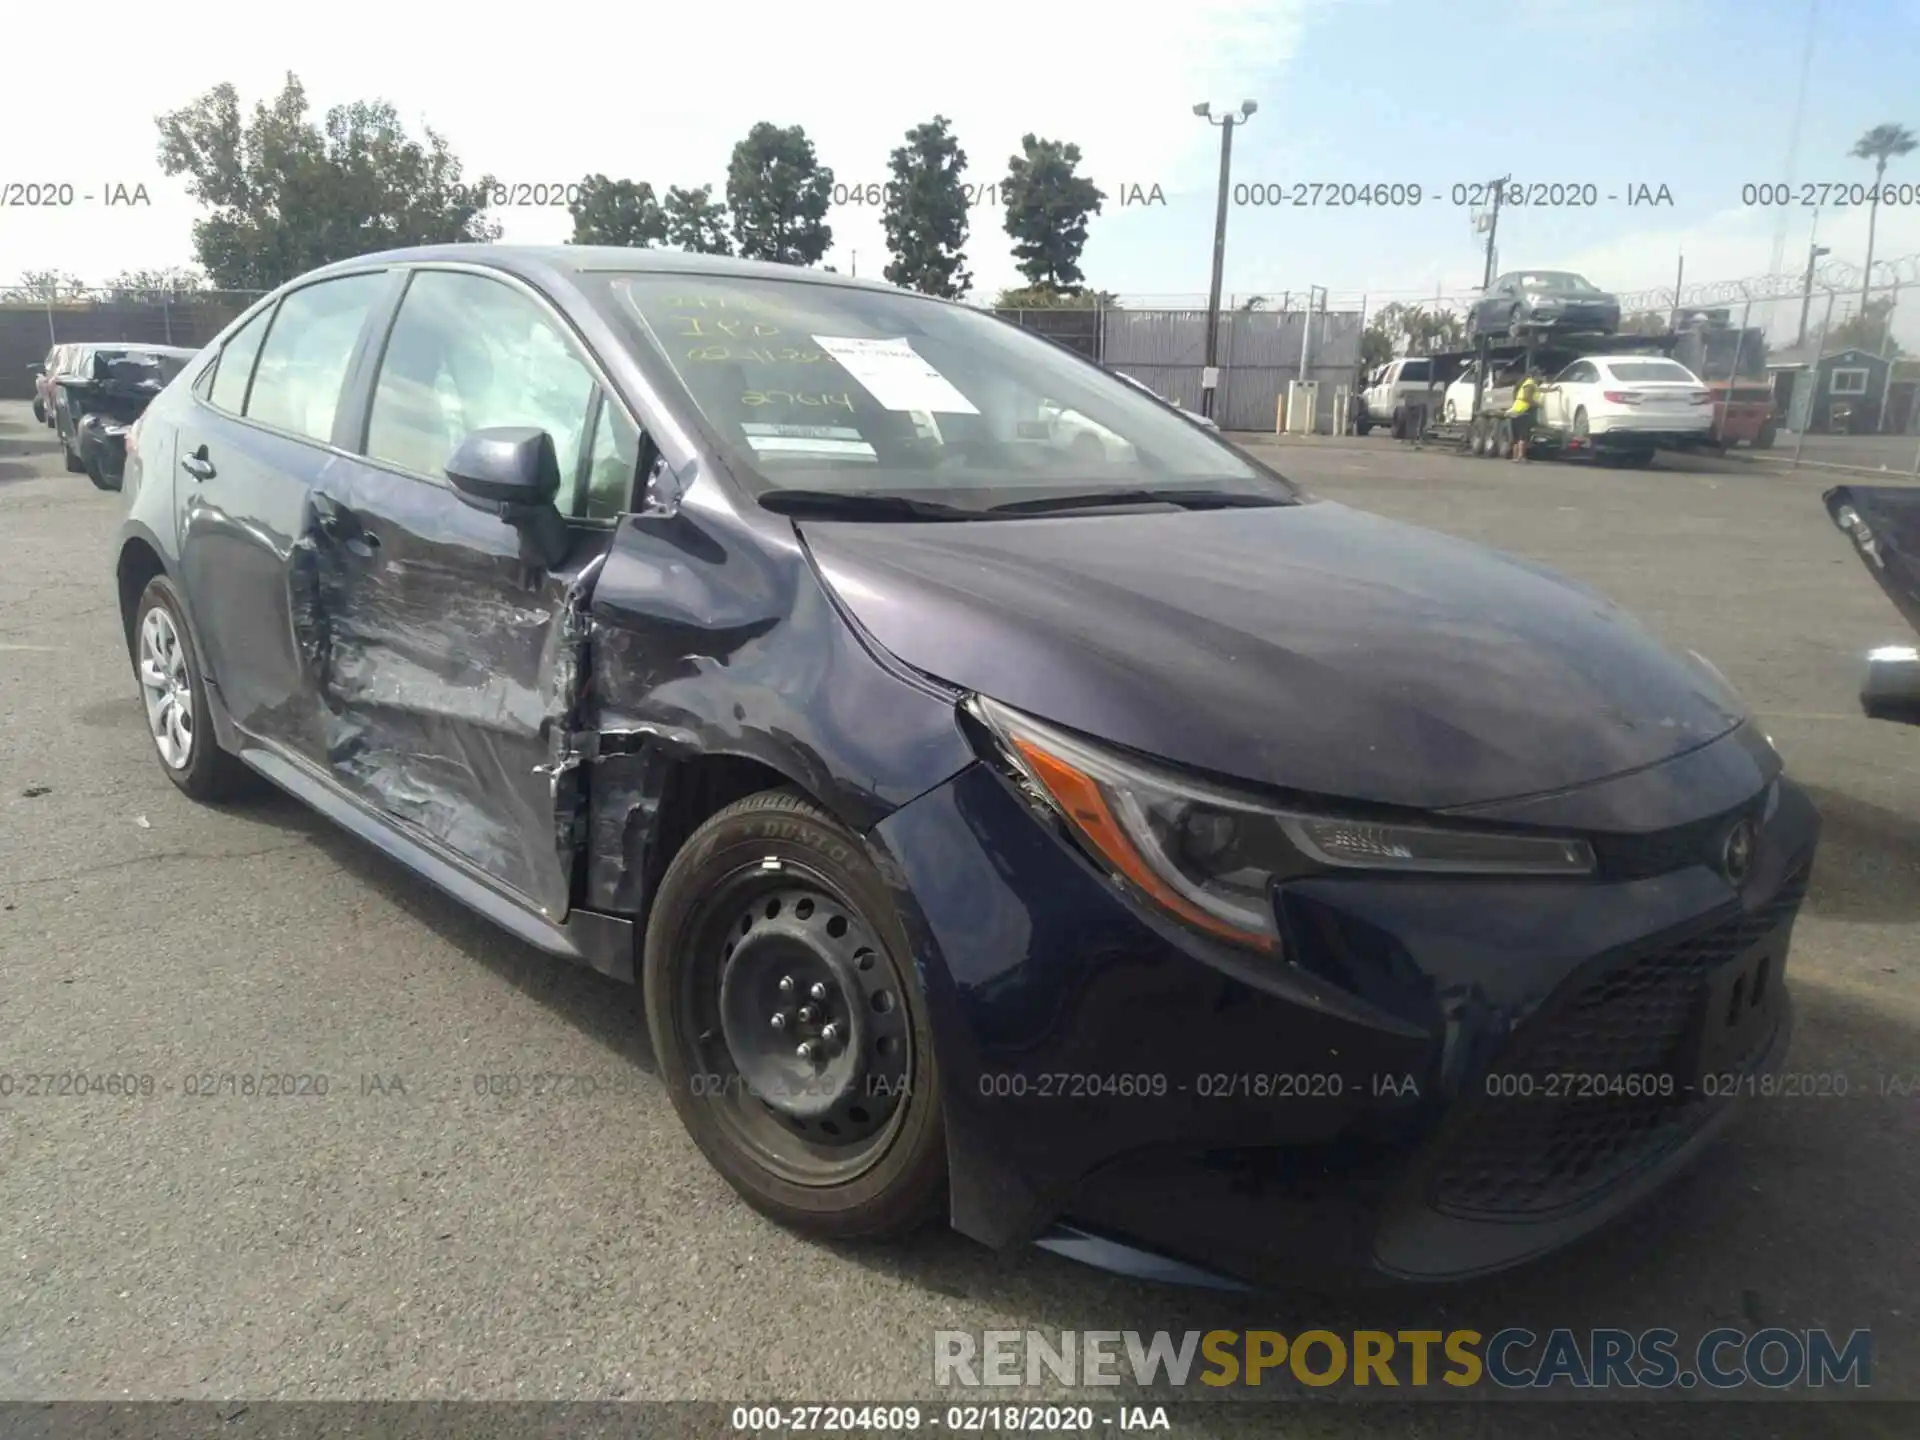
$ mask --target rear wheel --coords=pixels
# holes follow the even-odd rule
[[[1774,445],[1776,439],[1777,427],[1774,421],[1769,418],[1761,427],[1751,442],[1754,448],[1769,449]]]
[[[715,814],[691,836],[663,878],[646,935],[642,981],[648,1029],[672,1102],[698,1148],[745,1200],[784,1225],[831,1238],[879,1237],[910,1230],[940,1215],[946,1202],[945,1142],[930,1020],[913,975],[909,942],[884,882],[858,840],[802,795],[782,789],[749,797]]]
[[[44,425],[47,421],[47,415],[43,401],[37,395],[32,404],[32,411],[35,421]]]
[[[1521,306],[1515,305],[1509,310],[1507,320],[1507,332],[1510,337],[1519,337],[1524,331],[1523,311]]]
[[[84,462],[84,470],[95,487],[103,491],[117,491],[122,487],[117,479],[111,479],[105,474],[98,450]]]
[[[1590,441],[1590,420],[1586,407],[1580,407],[1576,411],[1572,421],[1571,432],[1572,437],[1583,444]]]
[[[193,654],[184,608],[166,576],[156,576],[147,586],[136,609],[132,634],[133,659],[150,733],[163,770],[178,788],[198,801],[218,801],[243,792],[251,773],[233,756],[220,747],[214,732],[205,684]]]
[[[86,468],[75,452],[71,441],[64,435],[61,440],[64,467],[68,473],[82,473]]]

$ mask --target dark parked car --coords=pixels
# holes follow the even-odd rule
[[[1826,492],[1822,500],[1835,524],[1851,538],[1864,565],[1913,629],[1920,633],[1920,487],[1842,485]],[[1920,649],[1911,644],[1891,644],[1870,650],[1860,699],[1864,713],[1871,717],[1920,726]]]
[[[1140,1274],[1293,1283],[1319,1265],[1430,1279],[1498,1269],[1557,1247],[1629,1208],[1695,1156],[1788,1042],[1787,948],[1816,843],[1817,815],[1716,671],[1668,651],[1601,597],[1521,561],[1307,496],[1270,470],[1089,362],[970,307],[794,267],[623,249],[447,246],[368,256],[307,275],[245,313],[147,412],[130,465],[116,576],[126,635],[162,768],[185,794],[210,801],[261,774],[530,943],[638,984],[662,1083],[702,1152],[749,1202],[821,1235],[884,1235],[937,1216],[993,1246],[1030,1241]],[[1054,442],[1061,412],[1119,438],[1092,455]]]
[[[1566,271],[1533,270],[1512,272],[1498,276],[1470,312],[1469,333],[1517,336],[1533,331],[1560,331],[1611,334],[1618,332],[1622,313],[1617,297],[1598,288],[1581,275]]]
[[[86,473],[98,489],[119,490],[126,457],[126,438],[149,404],[198,352],[180,347],[117,344],[73,345],[53,376],[55,422],[67,471]]]

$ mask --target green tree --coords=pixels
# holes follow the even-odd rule
[[[733,250],[727,233],[728,211],[725,204],[713,201],[711,184],[693,189],[669,186],[663,205],[668,243],[686,252],[729,256]]]
[[[650,183],[622,179],[617,181],[598,173],[586,176],[579,184],[579,198],[567,208],[573,221],[571,244],[649,248],[667,238],[667,220]]]
[[[303,87],[292,73],[271,105],[256,104],[250,121],[243,120],[237,89],[225,82],[191,103],[157,118],[160,168],[169,176],[187,176],[187,192],[212,212],[192,226],[199,263],[221,289],[267,289],[325,263],[397,246],[494,240],[501,231],[484,217],[490,175],[471,185],[463,181],[461,165],[440,135],[427,127],[424,142],[408,135],[391,103],[360,101],[331,108],[320,125],[310,119]]]
[[[1396,303],[1384,307],[1371,318],[1362,333],[1360,356],[1362,365],[1369,370],[1389,362],[1396,355],[1399,333],[1396,319],[1392,313],[1400,308]]]
[[[1101,212],[1104,193],[1090,180],[1075,173],[1082,156],[1077,144],[1040,140],[1030,132],[1022,138],[1022,152],[1009,158],[1007,175],[1000,188],[1007,232],[1014,240],[1013,252],[1019,270],[1031,286],[1072,294],[1081,288],[1083,276],[1078,263],[1088,236],[1088,218]]]
[[[890,152],[891,181],[886,194],[883,225],[892,259],[883,272],[890,283],[948,299],[962,298],[971,287],[971,275],[964,267],[964,249],[969,229],[966,192],[961,181],[968,159],[950,132],[950,120],[939,115],[907,132],[906,143]]]
[[[742,257],[795,265],[817,265],[832,245],[832,231],[825,222],[833,187],[833,171],[820,163],[802,126],[780,127],[761,121],[733,149],[728,171],[727,198],[736,249]]]
[[[105,287],[111,299],[144,300],[170,299],[195,293],[206,288],[204,275],[189,267],[169,267],[158,269],[142,269],[123,271],[108,281]]]
[[[1881,185],[1890,160],[1911,153],[1920,142],[1907,127],[1891,123],[1884,123],[1873,127],[1858,140],[1849,153],[1853,158],[1871,160],[1875,163],[1874,189],[1870,207],[1869,226],[1861,296],[1862,314],[1868,309]]]
[[[1669,315],[1666,311],[1642,310],[1624,317],[1620,326],[1620,334],[1649,335],[1665,333],[1668,328]]]
[[[1465,342],[1465,318],[1457,312],[1444,308],[1391,302],[1375,313],[1362,334],[1361,356],[1363,364],[1371,368],[1402,354],[1429,354],[1461,347]]]
[[[1831,331],[1821,333],[1818,354],[1853,348],[1897,358],[1904,353],[1898,343],[1892,340],[1889,323],[1896,304],[1892,297],[1868,302],[1864,309],[1833,325]]]
[[[1007,288],[1000,291],[994,302],[994,309],[1034,309],[1055,308],[1078,309],[1122,309],[1116,293],[1082,289],[1071,294],[1045,285]]]
[[[67,272],[59,270],[29,270],[22,273],[16,289],[29,299],[41,301],[55,301],[79,298],[86,294],[88,287],[76,277]]]

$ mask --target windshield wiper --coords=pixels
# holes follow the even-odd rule
[[[1263,508],[1289,504],[1288,500],[1273,495],[1190,487],[1120,489],[1041,496],[989,506],[989,513],[998,515],[1041,514],[1057,511],[1163,504],[1191,510],[1235,508]]]
[[[897,521],[959,521],[980,519],[983,511],[895,494],[874,492],[849,492],[807,489],[778,489],[759,495],[758,502],[762,508],[774,513],[802,518]]]

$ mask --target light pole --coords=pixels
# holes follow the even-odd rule
[[[1218,373],[1218,342],[1223,278],[1224,252],[1229,194],[1232,136],[1236,126],[1243,123],[1257,111],[1256,101],[1244,100],[1238,110],[1215,118],[1209,103],[1203,102],[1193,107],[1195,114],[1222,129],[1222,138],[1203,379],[1202,415],[1213,416]]]
[[[1830,253],[1829,248],[1810,243],[1803,289],[1803,301],[1796,344],[1796,348],[1804,347],[1806,340],[1812,289],[1816,264],[1818,259]]]

